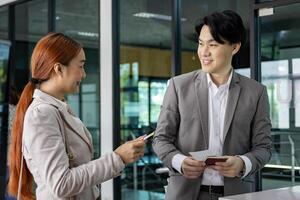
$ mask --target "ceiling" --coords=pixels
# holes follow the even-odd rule
[[[172,16],[172,0],[166,0],[163,1],[159,0],[126,0],[121,2],[120,8],[121,12],[120,18],[121,26],[121,42],[132,45],[143,46],[152,46],[160,48],[171,48],[172,34],[172,24],[171,20],[164,20],[156,18],[147,18],[135,17],[134,14],[139,13],[150,13],[168,16]],[[249,11],[249,1],[245,1],[231,0],[227,1],[221,0],[183,0],[182,3],[181,26],[182,34],[182,48],[186,50],[195,50],[197,47],[196,43],[197,39],[197,36],[194,30],[195,23],[204,16],[214,11],[220,11],[228,9],[236,10],[243,18],[246,26],[248,27]]]
[[[171,48],[172,39],[172,26],[170,18],[172,14],[172,0],[120,0],[120,35],[121,43],[134,46],[142,46],[160,48]],[[99,34],[99,0],[93,0],[80,0],[56,0],[56,30],[67,34],[80,41],[87,47],[94,48],[98,48]],[[195,42],[197,37],[194,30],[195,23],[204,16],[213,11],[221,11],[227,9],[231,9],[237,11],[242,17],[246,27],[249,31],[249,15],[250,13],[249,0],[185,0],[181,1],[182,11],[181,15],[182,45],[182,49],[194,51],[197,47]],[[299,45],[300,41],[300,20],[299,5],[291,6],[275,8],[275,15],[262,17],[262,32],[270,35],[265,43],[267,44],[277,40],[279,45]],[[36,41],[47,32],[47,0],[34,0],[20,4],[16,6],[16,39],[23,41]],[[0,37],[6,39],[8,26],[8,14],[7,7],[0,7]],[[150,13],[156,17],[136,17],[141,13]]]

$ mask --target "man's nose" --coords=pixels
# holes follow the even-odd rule
[[[210,54],[209,46],[205,45],[205,47],[204,45],[201,52],[202,56],[209,56]]]

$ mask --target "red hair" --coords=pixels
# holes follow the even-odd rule
[[[42,81],[49,79],[55,63],[60,63],[67,66],[71,60],[78,55],[82,47],[81,45],[72,39],[60,33],[50,33],[38,41],[33,51],[31,59],[31,74],[32,78]],[[21,170],[22,148],[23,127],[24,117],[27,110],[32,101],[33,91],[34,93],[35,85],[30,80],[25,87],[20,97],[19,103],[17,104],[16,113],[12,128],[11,137],[11,142],[9,152],[9,168],[10,174],[8,186],[8,191],[10,195],[17,196],[18,190],[18,184]],[[33,178],[24,159],[23,165],[21,195],[21,200],[31,200],[36,198],[32,190],[33,188]]]

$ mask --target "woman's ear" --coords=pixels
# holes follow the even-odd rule
[[[57,75],[62,76],[62,69],[63,71],[62,66],[63,68],[62,64],[58,63],[56,63],[55,62],[54,66],[53,70],[54,68],[54,73]]]
[[[233,43],[233,48],[232,55],[235,55],[239,50],[241,46],[241,43],[235,43],[234,45]]]

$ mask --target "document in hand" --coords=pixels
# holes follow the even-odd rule
[[[205,161],[206,165],[213,165],[217,162],[227,162],[225,161],[229,158],[226,156],[218,156],[214,155],[214,153],[208,150],[203,150],[205,151],[190,152],[190,153],[194,159],[201,161]]]

